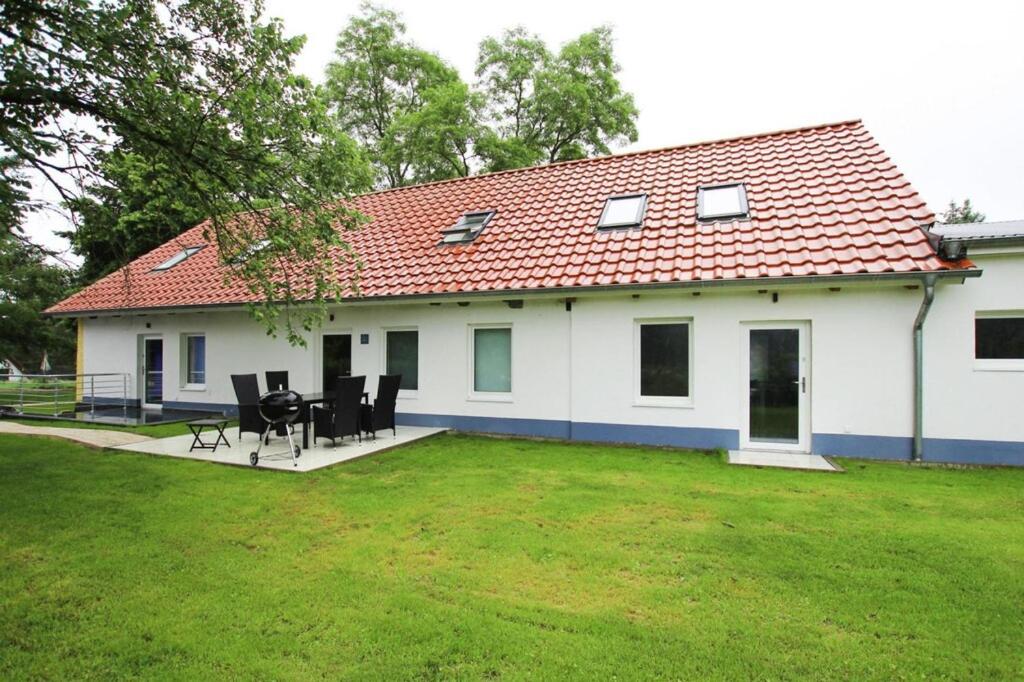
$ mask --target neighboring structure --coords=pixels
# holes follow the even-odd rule
[[[0,362],[0,380],[13,381],[17,382],[22,380],[24,375],[20,368],[15,363],[9,359],[2,359]]]
[[[229,374],[287,369],[294,389],[317,390],[340,373],[366,374],[371,391],[378,373],[402,372],[401,422],[547,437],[701,447],[772,449],[879,458],[1024,464],[1024,429],[1019,398],[1024,388],[1024,345],[1014,340],[1024,317],[1024,251],[1016,242],[982,243],[948,229],[944,245],[927,205],[858,121],[496,173],[366,194],[352,200],[373,222],[347,237],[364,262],[360,294],[337,304],[323,327],[308,335],[307,350],[268,336],[243,310],[251,296],[244,286],[224,285],[226,268],[198,226],[52,308],[49,313],[79,318],[83,372],[133,372],[139,403],[229,411],[235,407]]]

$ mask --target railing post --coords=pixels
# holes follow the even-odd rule
[[[90,414],[94,416],[95,410],[95,376],[90,375]]]
[[[19,377],[20,390],[19,401],[19,412],[24,414],[24,403],[25,383],[26,379],[23,375]]]
[[[52,391],[53,393],[53,416],[58,416],[58,401],[60,390],[60,382],[58,381],[54,383]]]
[[[122,393],[123,413],[123,417],[127,419],[127,401],[128,399],[127,395],[128,391],[128,373],[122,373]]]

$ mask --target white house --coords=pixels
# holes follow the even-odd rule
[[[399,423],[580,440],[785,451],[881,458],[1024,465],[1024,230],[1022,225],[939,226],[928,207],[858,120],[842,123],[517,170],[371,193],[352,201],[372,222],[347,238],[365,262],[359,294],[337,303],[303,350],[268,335],[245,313],[248,291],[224,283],[226,268],[198,226],[52,308],[49,313],[76,317],[80,325],[80,372],[130,372],[137,403],[230,412],[236,407],[229,374],[289,370],[291,388],[314,392],[338,374],[365,374],[371,392],[380,373],[402,373]]]

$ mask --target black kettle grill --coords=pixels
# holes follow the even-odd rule
[[[293,429],[291,425],[301,417],[304,404],[300,394],[290,390],[269,391],[260,396],[258,407],[260,414],[267,424],[256,451],[250,453],[250,464],[254,466],[258,464],[260,451],[264,443],[268,441],[270,430],[283,425],[289,443],[289,451],[295,467],[301,452],[301,448],[295,444],[292,438]]]

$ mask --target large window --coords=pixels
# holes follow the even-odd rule
[[[400,388],[404,390],[418,390],[418,332],[414,330],[388,330],[385,334],[386,374],[401,374]]]
[[[474,393],[511,393],[512,387],[511,372],[511,327],[472,327],[472,354],[473,382],[472,389]]]
[[[979,360],[992,361],[1024,361],[1024,312],[1014,314],[979,314],[975,320],[975,358]]]
[[[637,322],[637,351],[638,399],[644,403],[678,405],[688,403],[691,397],[690,357],[690,322],[677,320],[655,320]]]
[[[202,387],[206,385],[205,366],[205,336],[200,334],[185,334],[184,339],[184,358],[183,367],[184,373],[183,382],[186,387]]]

